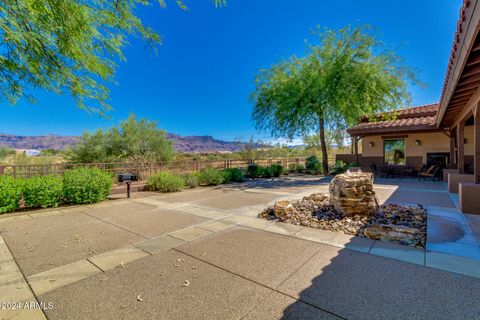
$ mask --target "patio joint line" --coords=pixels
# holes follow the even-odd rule
[[[148,240],[152,239],[145,236],[124,227],[116,224],[94,216],[83,211],[78,211],[81,213],[90,217],[98,220],[105,223],[123,230],[141,237],[147,240]]]
[[[226,272],[258,285],[265,288],[273,291],[280,294],[291,298],[297,301],[300,301],[312,307],[327,313],[343,320],[348,320],[345,318],[328,310],[327,310],[296,297],[289,294],[283,292],[275,288],[272,288],[266,285],[256,281],[248,278],[245,276],[236,273],[222,267],[214,264],[210,262],[199,258],[190,254],[177,249],[178,248],[172,248],[172,250],[177,252],[188,256],[194,259],[202,262]]]

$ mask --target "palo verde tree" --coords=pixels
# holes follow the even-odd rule
[[[112,81],[118,62],[125,60],[123,53],[129,37],[141,38],[154,47],[160,43],[160,37],[153,29],[144,25],[135,12],[138,6],[158,4],[162,7],[166,7],[166,0],[3,0],[0,5],[0,98],[13,105],[19,98],[27,98],[31,103],[35,100],[30,90],[41,88],[61,94],[72,95],[78,106],[86,110],[102,113],[109,109],[107,101],[109,93],[106,83]],[[224,4],[225,0],[213,0],[216,6]],[[182,0],[175,1],[183,9],[187,9]]]
[[[323,170],[328,173],[328,159],[325,132],[343,130],[355,123],[361,115],[394,109],[406,104],[410,98],[407,88],[408,80],[418,83],[411,69],[403,65],[402,61],[394,52],[387,50],[383,44],[375,39],[367,25],[354,28],[348,26],[337,31],[316,29],[313,33],[318,43],[309,43],[307,56],[301,57],[294,56],[287,60],[281,61],[270,68],[261,70],[255,80],[256,87],[250,98],[254,105],[252,117],[259,129],[270,130],[273,136],[291,138],[317,133],[322,152]]]
[[[129,118],[121,122],[119,126],[106,130],[98,130],[93,133],[85,132],[82,136],[79,141],[68,153],[69,160],[76,163],[114,162],[121,161],[132,161],[140,163],[155,161],[164,161],[169,160],[174,156],[175,152],[171,140],[167,140],[165,131],[158,128],[157,123],[143,118],[138,121],[133,113]]]

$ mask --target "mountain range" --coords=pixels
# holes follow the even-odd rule
[[[73,146],[78,142],[79,138],[78,136],[64,136],[56,135],[34,136],[24,136],[0,133],[0,146],[13,148],[16,149],[36,149],[40,150],[49,149],[62,150],[69,146]],[[172,140],[175,149],[179,152],[195,152],[199,153],[220,152],[233,152],[241,150],[242,143],[231,141],[225,141],[216,139],[211,136],[183,136],[167,133],[166,135],[167,139]]]

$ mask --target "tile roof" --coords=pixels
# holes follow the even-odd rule
[[[420,131],[436,129],[435,124],[439,103],[430,104],[384,113],[377,114],[373,118],[368,116],[362,117],[361,122],[357,125],[352,127],[347,131],[351,134],[386,133],[391,132]]]
[[[466,18],[466,10],[471,4],[471,0],[464,0],[462,6],[460,10],[459,19],[457,23],[457,29],[455,33],[446,72],[444,83],[442,90],[442,94],[441,101],[443,101],[449,81],[453,72],[453,67],[455,63],[460,46],[461,35],[466,29],[465,24],[469,24]]]

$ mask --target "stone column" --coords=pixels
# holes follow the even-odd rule
[[[464,122],[462,121],[458,124],[457,129],[457,151],[458,153],[457,158],[457,162],[459,173],[463,173],[464,171]]]
[[[358,138],[356,135],[354,138],[354,147],[355,161],[358,166],[359,163],[358,146]]]
[[[456,168],[455,167],[455,135],[453,131],[450,131],[450,135],[449,139],[450,143],[450,156],[449,154],[450,169]]]

